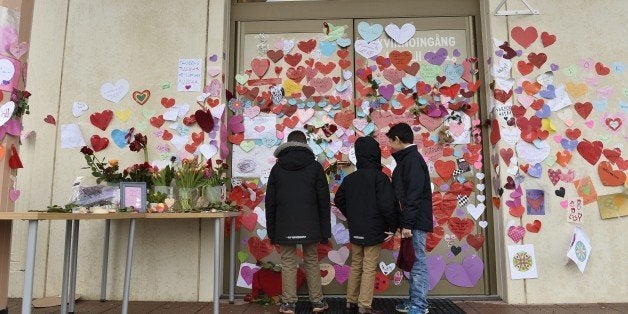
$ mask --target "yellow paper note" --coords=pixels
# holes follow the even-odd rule
[[[623,216],[628,216],[628,195],[624,193],[615,193],[617,194],[602,195],[598,196],[597,199],[601,219],[605,219],[616,218]]]

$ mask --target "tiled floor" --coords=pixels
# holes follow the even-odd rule
[[[628,304],[623,303],[611,304],[571,304],[549,305],[509,305],[498,302],[462,301],[455,303],[467,313],[497,314],[522,313],[556,313],[565,314],[578,313],[587,314],[610,313],[628,313]],[[129,313],[212,313],[212,304],[195,302],[129,302]],[[104,302],[94,301],[81,301],[76,304],[75,313],[120,313],[121,301],[108,301]],[[230,314],[235,313],[257,314],[278,313],[277,307],[263,306],[240,302],[233,305],[221,304],[220,313]],[[21,299],[10,299],[9,304],[9,313],[21,313]],[[34,309],[33,313],[59,313],[59,307]]]

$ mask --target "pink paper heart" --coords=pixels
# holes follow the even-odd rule
[[[553,138],[556,143],[560,143],[563,138],[562,135],[558,134],[556,135],[554,135]]]
[[[9,191],[9,199],[13,202],[14,202],[19,198],[20,194],[20,190],[17,190],[13,188],[12,187]]]
[[[24,42],[18,44],[17,42],[11,45],[9,49],[12,55],[15,56],[16,59],[20,59],[24,53],[28,50],[28,43]]]
[[[564,200],[560,202],[560,206],[565,209],[566,209],[568,205],[568,201],[566,200]]]
[[[517,243],[522,240],[525,234],[525,228],[521,226],[510,226],[508,229],[508,236],[516,243]]]
[[[589,128],[593,128],[594,126],[594,121],[592,120],[587,120],[586,122],[585,120],[585,125]]]

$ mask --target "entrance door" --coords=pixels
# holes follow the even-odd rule
[[[236,29],[234,90],[237,100],[232,101],[232,116],[244,115],[244,125],[265,135],[249,130],[233,144],[233,176],[263,189],[268,171],[272,165],[272,152],[290,130],[301,129],[307,132],[310,145],[327,170],[331,194],[335,191],[344,177],[354,169],[351,159],[351,144],[356,136],[374,136],[382,146],[384,172],[391,173],[395,166],[384,132],[395,122],[405,122],[413,125],[416,145],[428,162],[433,185],[434,218],[435,230],[427,236],[431,295],[481,295],[490,293],[486,229],[487,214],[484,191],[481,135],[479,127],[478,80],[472,17],[443,17],[438,18],[396,18],[239,22]],[[279,263],[279,255],[266,238],[263,201],[247,209],[239,221],[239,293],[249,293],[251,273],[256,270],[255,261]],[[322,279],[325,294],[345,295],[350,261],[348,234],[343,216],[333,210],[331,247],[319,246]],[[384,244],[376,284],[376,292],[381,295],[406,295],[408,287],[402,271],[395,267],[399,238]],[[274,134],[263,131],[274,124]]]

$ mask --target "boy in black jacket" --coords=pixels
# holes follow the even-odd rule
[[[352,252],[352,262],[347,291],[347,312],[372,313],[381,313],[371,309],[373,295],[375,275],[377,271],[381,247],[380,244],[391,238],[398,226],[399,211],[390,180],[381,170],[381,150],[376,140],[371,137],[359,137],[355,143],[355,149],[357,161],[357,170],[349,175],[344,179],[335,196],[335,204],[347,219],[349,229]]]
[[[327,309],[328,305],[323,298],[317,248],[319,242],[326,243],[331,236],[330,199],[328,181],[321,165],[316,160],[303,132],[299,131],[292,131],[288,137],[288,142],[281,145],[277,148],[274,154],[278,159],[270,173],[266,192],[265,205],[268,236],[272,243],[280,245],[280,249],[282,269],[282,303],[280,307],[280,313],[295,313],[295,303],[297,302],[296,277],[297,266],[296,245],[301,243],[303,251],[303,255],[310,298],[314,312],[321,312]]]
[[[412,238],[415,255],[415,261],[411,271],[409,295],[409,300],[395,307],[400,312],[408,312],[412,314],[427,313],[429,306],[427,296],[429,286],[426,259],[426,235],[433,230],[432,203],[432,196],[430,179],[427,164],[418,150],[416,145],[413,145],[414,135],[410,125],[403,123],[393,125],[386,135],[390,140],[390,146],[394,151],[393,156],[397,164],[392,176],[392,181],[395,194],[401,206],[401,238]]]

